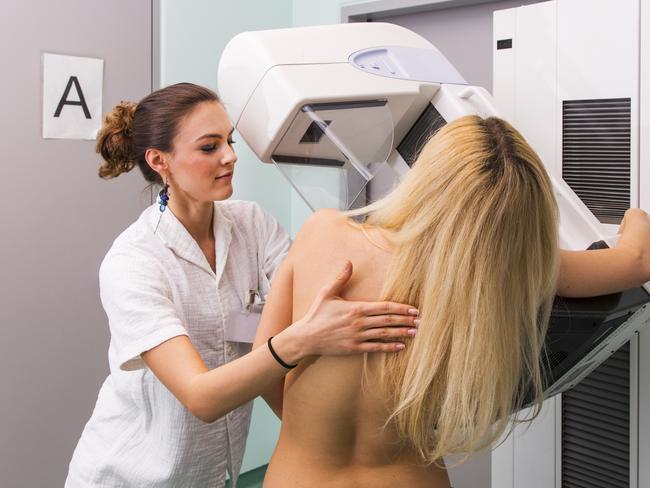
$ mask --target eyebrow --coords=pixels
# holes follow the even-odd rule
[[[194,141],[197,142],[203,139],[208,138],[214,138],[223,139],[223,135],[216,133],[209,133],[201,136]],[[234,130],[234,126],[229,133],[228,136],[229,137],[233,134]]]

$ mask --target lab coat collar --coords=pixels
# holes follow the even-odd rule
[[[214,208],[213,231],[215,239],[216,273],[216,282],[219,283],[225,268],[232,238],[232,232],[233,222],[222,210],[219,202],[214,202]]]
[[[218,284],[225,268],[229,248],[232,237],[232,227],[233,223],[221,210],[218,202],[214,202],[213,232],[215,239],[216,273],[213,272],[206,258],[198,244],[183,225],[168,207],[161,215],[157,204],[153,205],[151,211],[151,222],[157,236],[163,243],[179,257],[197,266],[215,276]]]

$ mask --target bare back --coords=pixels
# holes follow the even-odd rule
[[[264,485],[268,488],[281,487],[395,487],[397,482],[407,487],[448,488],[449,483],[446,471],[433,466],[425,467],[418,465],[416,455],[399,444],[390,428],[382,429],[389,411],[372,374],[378,355],[371,353],[368,357],[370,376],[362,385],[363,356],[319,357],[303,362],[286,377],[280,438],[270,463]],[[342,298],[354,300],[379,300],[391,254],[388,245],[377,232],[363,231],[338,213],[329,210],[320,220],[323,226],[317,234],[297,241],[293,250],[293,321],[299,320],[306,312],[321,287],[337,273],[341,263],[348,259],[355,265],[353,277]]]

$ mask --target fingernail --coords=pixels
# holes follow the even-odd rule
[[[415,324],[413,325],[419,326],[421,322],[421,320],[419,319],[414,319],[413,323]]]
[[[411,315],[415,315],[416,317],[419,313],[418,309],[412,308],[408,310],[408,313]]]
[[[405,345],[403,344],[397,344],[396,346],[396,350],[403,350],[405,347]]]
[[[408,329],[407,333],[412,336],[414,336],[416,334],[417,330],[418,329],[412,328],[410,329]]]

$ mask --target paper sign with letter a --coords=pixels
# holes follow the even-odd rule
[[[101,125],[102,108],[103,60],[99,59],[43,53],[43,138],[78,139],[94,139]]]

